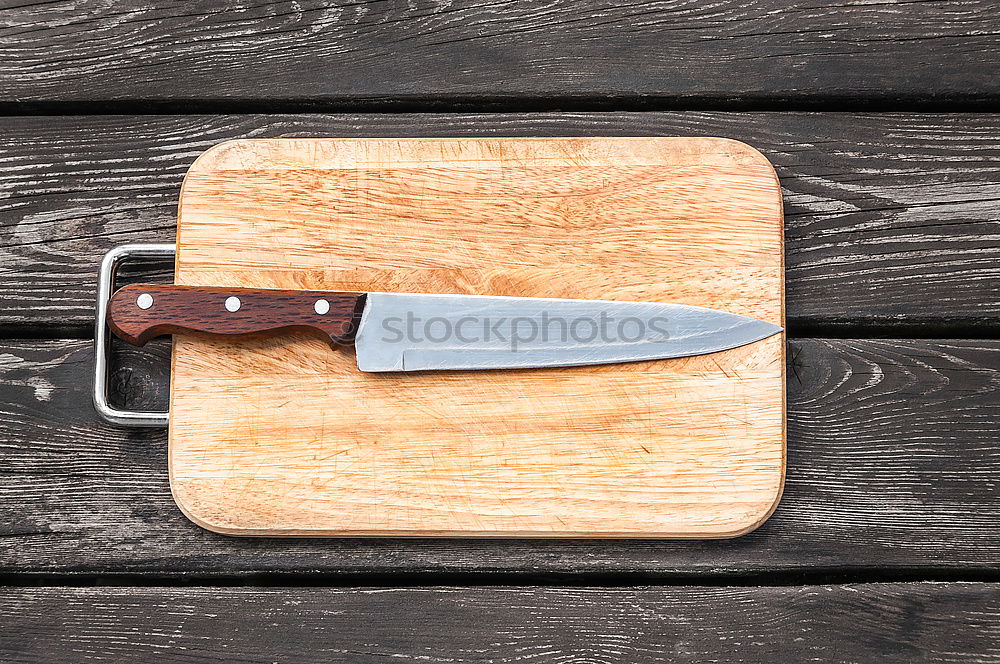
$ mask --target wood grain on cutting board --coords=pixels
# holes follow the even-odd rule
[[[187,515],[206,528],[232,534],[703,537],[732,536],[753,528],[769,515],[780,496],[784,465],[784,338],[779,335],[749,346],[698,357],[606,366],[508,371],[367,374],[357,371],[353,350],[332,351],[323,341],[299,338],[229,344],[175,337],[171,387],[170,470],[173,495]],[[712,307],[783,324],[782,207],[774,170],[757,151],[733,140],[701,138],[492,138],[484,139],[315,139],[234,141],[217,146],[198,158],[184,181],[179,213],[176,283],[184,285],[455,293],[677,302]]]

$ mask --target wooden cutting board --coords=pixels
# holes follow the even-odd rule
[[[741,348],[699,357],[583,368],[370,375],[357,371],[353,350],[334,352],[324,342],[300,337],[231,345],[180,337],[174,341],[169,438],[170,481],[176,502],[193,521],[216,532],[245,535],[411,535],[644,537],[726,537],[752,530],[772,512],[781,493],[784,465],[784,337],[780,335]],[[662,301],[707,306],[783,324],[783,229],[780,190],[773,168],[761,154],[740,142],[714,138],[486,138],[482,139],[324,139],[231,141],[215,147],[197,159],[186,177],[180,200],[176,284],[450,293]]]

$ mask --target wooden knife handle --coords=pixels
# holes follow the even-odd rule
[[[178,333],[206,336],[226,341],[233,341],[296,332],[319,336],[334,346],[350,341],[356,332],[363,308],[366,294],[361,293],[154,285],[137,284],[123,287],[112,296],[108,308],[108,325],[117,336],[134,345],[142,345],[156,336]]]

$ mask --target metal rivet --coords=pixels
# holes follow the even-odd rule
[[[145,310],[149,309],[153,306],[154,300],[151,294],[147,293],[143,293],[138,296],[136,300],[136,304],[140,309]]]
[[[235,312],[239,310],[241,306],[241,302],[239,298],[235,296],[229,296],[225,301],[224,305],[228,312]]]
[[[330,309],[330,303],[324,299],[320,299],[315,302],[314,307],[315,312],[320,315],[324,315],[328,313]]]

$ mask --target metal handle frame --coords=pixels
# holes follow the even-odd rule
[[[110,405],[107,398],[108,369],[111,347],[107,316],[108,303],[113,293],[115,276],[118,268],[124,261],[135,257],[151,258],[174,257],[177,248],[172,244],[128,244],[119,246],[106,253],[101,263],[98,279],[95,326],[95,365],[93,397],[94,406],[100,417],[111,424],[129,427],[167,427],[169,420],[168,412],[143,412],[118,409]]]

